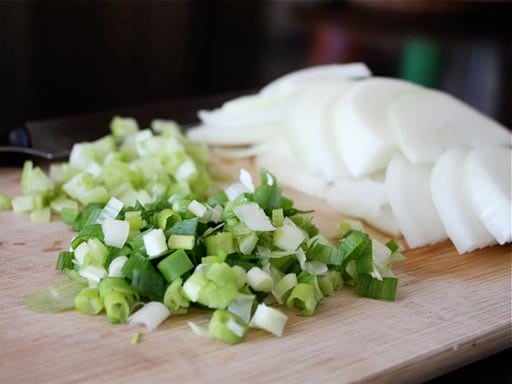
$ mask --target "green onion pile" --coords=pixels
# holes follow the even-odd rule
[[[68,162],[59,164],[51,163],[48,176],[30,161],[25,162],[22,173],[21,189],[22,194],[11,199],[4,194],[0,194],[0,209],[8,209],[11,205],[14,212],[30,212],[30,217],[33,222],[50,222],[52,213],[62,214],[71,222],[73,218],[71,214],[78,212],[91,203],[106,203],[112,195],[127,205],[152,203],[163,197],[178,193],[195,193],[205,196],[210,192],[212,185],[209,151],[205,145],[193,143],[183,137],[179,126],[174,121],[154,120],[149,128],[141,130],[135,120],[130,118],[114,117],[110,125],[111,133],[93,142],[78,143],[73,146]]]
[[[104,203],[83,204],[86,208],[65,207],[61,211],[65,221],[77,232],[68,251],[61,252],[57,261],[57,269],[65,271],[69,279],[26,297],[28,307],[37,311],[59,311],[73,308],[87,315],[105,314],[110,323],[141,323],[153,330],[169,316],[185,314],[192,307],[214,310],[207,327],[188,322],[195,333],[233,344],[241,342],[250,327],[260,328],[278,336],[282,335],[288,317],[278,307],[283,304],[305,316],[312,315],[321,301],[346,284],[353,286],[357,295],[384,300],[395,300],[397,281],[391,270],[392,262],[403,259],[394,240],[383,244],[364,233],[357,224],[344,222],[340,227],[339,244],[333,244],[320,234],[309,212],[296,209],[291,199],[283,195],[275,177],[266,170],[260,169],[261,184],[255,188],[250,173],[241,169],[239,181],[206,198],[185,188],[165,193],[151,201],[136,200],[132,205],[114,197]],[[118,172],[111,172],[119,178],[131,177]]]

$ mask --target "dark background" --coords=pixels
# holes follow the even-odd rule
[[[23,119],[43,119],[88,112],[108,110],[164,100],[255,90],[279,75],[305,66],[336,62],[365,61],[376,75],[401,77],[446,90],[507,125],[512,127],[511,106],[511,2],[494,1],[316,1],[4,1],[0,2],[0,108]]]

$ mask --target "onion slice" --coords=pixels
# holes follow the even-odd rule
[[[438,212],[442,222],[449,237],[460,254],[484,247],[494,243],[494,238],[485,227],[473,211],[471,202],[464,178],[464,162],[467,151],[459,148],[452,148],[444,153],[438,160],[433,168],[430,183],[430,187],[434,204]]]
[[[327,182],[331,182],[341,177],[348,177],[349,173],[334,143],[334,133],[332,119],[334,104],[351,88],[351,83],[346,81],[335,84],[321,84],[313,85],[298,97],[286,121],[286,129],[288,140],[298,159],[308,172],[321,174]]]
[[[356,82],[347,93],[346,97],[339,100],[334,116],[335,124],[336,145],[349,170],[354,177],[363,176],[385,168],[390,159],[398,150],[392,130],[388,123],[387,112],[387,106],[392,99],[401,92],[419,87],[406,81],[389,78],[371,78]]]
[[[404,93],[392,102],[388,108],[388,115],[399,146],[402,152],[412,164],[433,164],[441,155],[447,149],[459,146],[473,147],[496,146],[510,147],[511,141],[511,136],[507,129],[484,115],[448,94],[434,90],[421,89]]]
[[[429,186],[431,173],[431,166],[419,165],[415,166],[409,163],[400,153],[393,157],[388,166],[386,174],[386,186],[390,205],[401,231],[410,247],[413,248],[436,243],[446,239],[447,235],[433,202]]]
[[[293,93],[309,85],[321,82],[336,82],[351,79],[365,78],[371,76],[371,72],[364,63],[351,63],[347,64],[332,64],[317,66],[306,68],[289,73],[275,80],[263,87],[260,93],[265,95],[272,94],[288,94]]]
[[[511,195],[511,153],[510,149],[497,147],[473,150],[467,155],[464,166],[466,185],[470,195],[472,206],[474,212],[486,227],[493,235],[499,244],[503,244],[511,241],[512,235],[512,231],[511,227],[512,223],[511,214],[512,210]]]

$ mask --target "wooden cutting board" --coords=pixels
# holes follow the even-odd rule
[[[285,310],[290,319],[281,339],[259,330],[251,330],[244,343],[233,346],[196,336],[188,327],[187,320],[206,325],[210,312],[197,310],[187,315],[170,318],[153,333],[134,326],[108,324],[104,316],[89,317],[73,311],[56,314],[32,313],[23,307],[22,296],[44,287],[63,276],[53,269],[58,252],[68,247],[72,234],[65,225],[56,220],[50,224],[32,224],[26,214],[0,212],[0,383],[44,382],[59,383],[100,383],[217,382],[232,383],[271,382],[288,383],[311,382],[416,382],[435,377],[511,346],[511,250],[509,246],[493,247],[459,256],[449,242],[406,252],[407,260],[395,267],[399,280],[398,300],[392,303],[359,298],[348,287],[321,302],[314,317],[301,317],[294,311]],[[340,216],[322,202],[288,190],[299,208],[315,208],[315,221],[325,235],[332,236]],[[19,171],[15,169],[0,169],[0,191],[13,195],[18,193]],[[130,340],[137,331],[145,331],[139,345],[131,345]],[[234,174],[240,163],[231,163],[226,167]]]

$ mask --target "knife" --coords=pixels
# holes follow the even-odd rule
[[[29,159],[52,160],[65,159],[69,154],[69,150],[50,152],[37,149],[31,147],[31,141],[29,132],[24,122],[3,111],[0,110],[0,166],[6,166],[19,165],[24,161]]]

